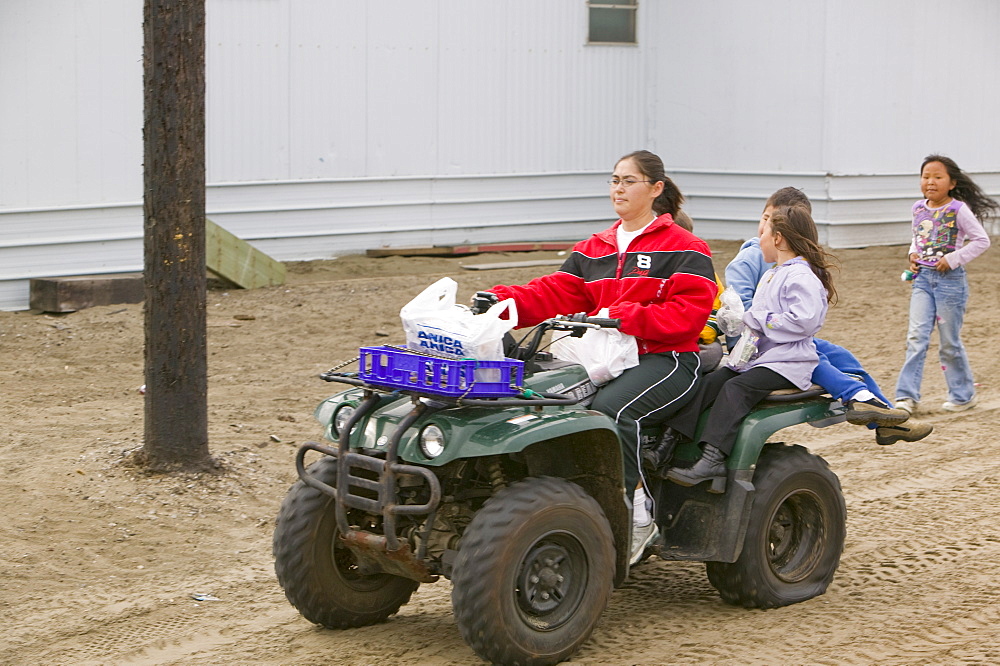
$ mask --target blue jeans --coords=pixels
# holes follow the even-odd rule
[[[920,390],[926,357],[932,331],[936,322],[940,340],[939,357],[948,388],[948,399],[955,403],[965,403],[972,399],[975,393],[973,377],[965,349],[960,337],[968,295],[968,287],[965,269],[961,267],[942,273],[929,268],[922,268],[913,280],[905,360],[896,385],[896,399],[907,398],[919,402],[921,395]]]
[[[833,397],[845,403],[860,390],[867,389],[883,402],[889,404],[889,399],[883,394],[875,381],[864,369],[859,361],[845,348],[825,340],[814,338],[819,358],[819,362],[811,377],[812,382],[824,388]],[[868,429],[874,429],[877,425],[869,422]]]
[[[860,390],[868,389],[880,400],[888,404],[889,400],[881,391],[874,379],[866,372],[859,361],[845,348],[825,340],[814,338],[820,361],[812,375],[812,381],[825,389],[833,397],[845,402]]]

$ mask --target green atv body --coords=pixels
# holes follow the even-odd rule
[[[288,493],[278,518],[273,544],[278,577],[290,601],[308,620],[333,628],[361,626],[386,619],[401,607],[420,583],[450,577],[456,621],[467,642],[482,658],[499,663],[555,663],[570,656],[590,636],[613,590],[628,580],[632,522],[623,481],[621,444],[613,419],[586,406],[595,390],[581,366],[546,358],[532,349],[518,394],[503,399],[450,396],[377,384],[353,374],[329,373],[324,378],[353,385],[321,403],[315,411],[327,441],[305,443],[295,459],[300,479]],[[705,561],[710,581],[726,602],[749,607],[775,607],[822,595],[834,575],[844,543],[846,512],[839,482],[823,460],[800,447],[768,442],[775,432],[796,424],[830,425],[844,420],[844,406],[816,390],[766,400],[744,420],[729,459],[726,492],[712,494],[704,483],[690,488],[659,480],[646,481],[662,537],[647,551],[664,559]],[[679,446],[674,461],[695,460],[701,451],[692,443]],[[643,439],[657,441],[661,429],[644,429]]]

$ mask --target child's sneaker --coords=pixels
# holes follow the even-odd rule
[[[896,400],[894,406],[895,409],[899,409],[907,411],[911,415],[915,412],[918,404],[913,398],[902,398]]]
[[[931,424],[914,421],[909,421],[904,424],[888,426],[880,426],[876,428],[876,440],[879,445],[890,445],[900,440],[910,442],[917,441],[929,435],[934,430]]]
[[[902,408],[892,408],[875,397],[868,400],[851,400],[847,401],[846,420],[850,423],[857,425],[866,425],[873,422],[879,425],[892,425],[904,422],[910,417],[910,411]]]
[[[978,403],[975,396],[965,403],[956,403],[951,401],[947,401],[942,404],[942,409],[952,412],[958,412],[965,411],[973,407]]]

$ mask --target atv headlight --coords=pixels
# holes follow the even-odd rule
[[[344,403],[339,406],[334,413],[331,423],[333,434],[338,437],[342,433],[348,422],[355,413],[356,409],[354,405]]]
[[[331,399],[327,399],[318,405],[314,413],[314,418],[319,424],[325,428],[330,422],[334,412],[339,404]]]
[[[419,441],[420,448],[422,452],[427,458],[432,459],[438,457],[444,452],[445,446],[445,439],[444,434],[440,427],[433,424],[429,424],[421,430]]]

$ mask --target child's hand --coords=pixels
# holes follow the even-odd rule
[[[951,270],[951,268],[946,257],[941,257],[935,266],[935,270],[942,273]]]
[[[909,271],[917,272],[920,267],[917,263],[917,261],[919,258],[919,254],[915,253],[910,253],[908,257],[909,261]]]

